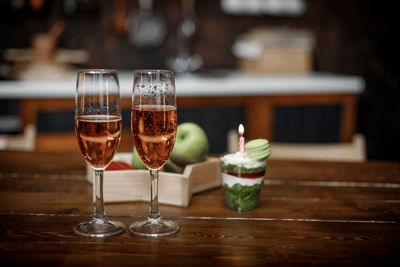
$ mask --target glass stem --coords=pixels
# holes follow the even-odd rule
[[[158,207],[158,181],[159,171],[157,170],[150,170],[151,186],[151,202],[149,214],[149,218],[152,219],[156,219],[160,217],[160,215]]]
[[[94,170],[95,174],[95,177],[93,187],[94,210],[94,219],[97,220],[104,220],[105,218],[104,204],[103,193],[103,180],[104,170]]]

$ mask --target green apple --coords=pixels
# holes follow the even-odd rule
[[[184,167],[179,165],[175,163],[170,159],[169,159],[165,165],[164,164],[163,170],[167,172],[178,173],[183,173],[184,169]]]
[[[202,161],[208,152],[209,146],[208,138],[205,132],[198,124],[190,122],[186,122],[178,125],[176,138],[175,145],[171,154],[171,160],[179,165],[183,166],[201,161]]]
[[[138,154],[135,145],[133,150],[132,157],[132,166],[136,169],[147,169],[147,168],[143,163]]]

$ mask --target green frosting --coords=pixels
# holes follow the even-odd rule
[[[227,207],[234,210],[243,211],[247,211],[255,209],[259,203],[260,192],[263,184],[256,184],[249,186],[241,185],[237,183],[230,187],[226,184],[224,184],[226,203]]]

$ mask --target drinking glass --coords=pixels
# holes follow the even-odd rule
[[[121,129],[122,123],[118,74],[115,70],[93,69],[88,70],[82,70],[77,73],[77,80],[75,102],[75,130],[81,152],[86,162],[94,171],[93,191],[94,215],[91,221],[84,222],[80,223],[74,227],[75,233],[85,236],[96,237],[103,237],[115,235],[121,233],[126,229],[125,225],[120,222],[112,221],[107,218],[104,210],[103,191],[103,180],[104,170],[111,162],[118,148],[121,136]]]
[[[175,80],[173,72],[166,70],[138,70],[134,72],[131,118],[131,127],[134,143],[139,156],[150,172],[151,190],[149,215],[146,220],[134,222],[129,227],[130,232],[142,236],[157,237],[169,235],[173,234],[179,231],[179,224],[172,220],[161,217],[158,208],[158,182],[159,170],[165,165],[169,158],[175,142],[177,123],[177,115],[175,89]]]

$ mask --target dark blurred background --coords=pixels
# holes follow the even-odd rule
[[[236,67],[236,61],[231,51],[232,45],[238,35],[257,25],[278,26],[311,30],[315,36],[315,48],[313,52],[314,70],[319,71],[362,76],[367,84],[365,90],[359,97],[358,110],[357,131],[366,135],[368,159],[399,160],[400,138],[399,48],[399,42],[396,33],[397,9],[392,1],[354,0],[307,0],[305,14],[296,17],[273,15],[231,15],[222,11],[220,1],[214,0],[195,1],[196,31],[190,43],[190,48],[193,53],[201,56],[203,63],[202,70],[219,68],[232,69]],[[38,1],[10,0],[0,2],[0,51],[9,48],[27,48],[34,33],[47,32],[56,21],[63,20],[66,27],[57,40],[59,48],[84,49],[89,52],[89,59],[84,67],[93,68],[97,67],[122,69],[151,68],[166,68],[166,57],[176,54],[177,49],[177,30],[182,17],[181,0],[154,0],[154,13],[163,18],[167,31],[166,38],[158,48],[150,50],[136,48],[127,38],[127,29],[118,19],[138,9],[138,2],[131,0],[124,1],[125,7],[118,6],[118,1],[70,0]],[[1,57],[1,71],[2,79],[7,79],[8,63]],[[14,108],[9,103],[2,101],[2,112]]]

